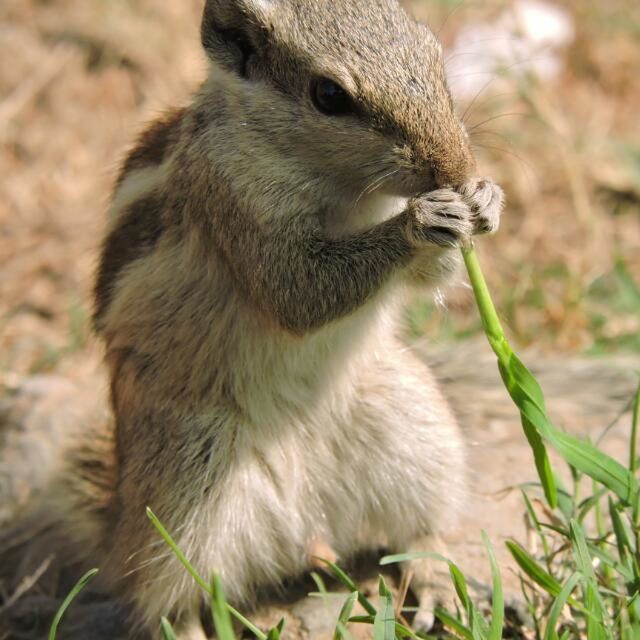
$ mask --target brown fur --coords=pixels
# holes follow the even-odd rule
[[[184,109],[174,109],[158,119],[142,133],[137,142],[127,156],[121,168],[116,184],[116,188],[120,187],[123,181],[130,172],[160,164],[165,160],[166,153],[176,141],[178,130],[178,125],[184,113]]]
[[[503,197],[496,185],[473,178],[474,164],[465,133],[454,113],[444,78],[441,47],[428,29],[410,20],[393,0],[208,0],[201,35],[213,68],[191,105],[152,125],[128,158],[118,182],[96,282],[96,328],[106,344],[115,426],[109,452],[96,445],[93,461],[80,450],[71,461],[62,513],[67,514],[80,543],[98,549],[107,580],[135,605],[138,617],[151,630],[161,614],[172,614],[185,638],[202,637],[197,620],[202,596],[174,559],[158,555],[156,536],[144,519],[145,506],[152,507],[201,571],[219,569],[233,603],[249,603],[257,586],[276,583],[309,567],[309,545],[324,544],[344,556],[382,541],[399,550],[440,547],[438,532],[453,517],[465,491],[464,447],[458,428],[428,369],[399,342],[395,335],[404,292],[412,282],[436,286],[456,268],[459,243],[473,234],[496,229]],[[319,114],[309,95],[316,77],[327,77],[341,84],[353,99],[354,112],[337,118]],[[416,562],[413,587],[420,599],[419,625],[428,628],[439,583],[428,562]]]

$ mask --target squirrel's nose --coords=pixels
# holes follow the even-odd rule
[[[416,164],[421,174],[429,174],[432,183],[437,188],[454,188],[462,185],[475,174],[476,164],[464,129],[456,122],[452,122],[448,126],[444,126],[434,133],[423,134],[415,137],[412,145]]]
[[[432,169],[435,182],[439,188],[450,187],[454,188],[462,185],[475,173],[476,165],[475,160],[467,143],[465,141],[452,148],[442,149],[432,161]]]

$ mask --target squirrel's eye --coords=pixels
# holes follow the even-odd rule
[[[311,87],[311,97],[316,108],[322,113],[329,116],[334,116],[347,115],[353,113],[355,109],[353,101],[347,92],[340,86],[331,80],[322,78],[314,81]]]

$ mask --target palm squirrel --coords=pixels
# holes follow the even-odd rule
[[[467,134],[455,114],[445,78],[442,47],[428,27],[414,22],[395,0],[207,0],[200,35],[211,69],[191,103],[152,123],[126,159],[115,189],[95,287],[95,328],[105,343],[114,421],[108,432],[89,429],[76,441],[57,510],[86,556],[96,559],[112,589],[132,602],[144,633],[157,634],[161,615],[169,615],[182,639],[204,638],[199,616],[204,595],[176,559],[164,551],[144,512],[150,505],[202,575],[218,570],[231,603],[248,606],[256,589],[307,571],[317,549],[332,550],[340,559],[379,544],[396,551],[442,551],[440,532],[452,523],[465,495],[465,446],[460,431],[429,370],[398,338],[404,299],[412,286],[439,287],[458,267],[459,244],[473,234],[496,231],[504,196],[494,183],[477,177]],[[413,590],[419,602],[417,628],[429,628],[434,604],[446,587],[427,560],[411,564]]]

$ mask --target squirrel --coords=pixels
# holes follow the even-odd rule
[[[392,551],[445,551],[441,533],[454,523],[466,495],[465,443],[455,419],[429,368],[400,341],[403,303],[415,285],[436,289],[457,273],[460,245],[473,235],[497,230],[504,194],[491,180],[478,178],[467,133],[455,112],[445,78],[442,48],[434,33],[408,16],[396,0],[207,0],[200,32],[210,71],[189,105],[163,115],[144,132],[124,162],[115,187],[95,285],[94,327],[105,344],[113,419],[89,426],[74,439],[54,504],[66,529],[87,557],[96,558],[108,585],[132,604],[142,634],[158,634],[160,616],[168,615],[181,639],[206,638],[200,620],[202,592],[173,556],[164,553],[144,510],[151,507],[198,570],[219,572],[231,604],[247,606],[260,586],[278,584],[311,568],[315,554],[343,558],[383,544]],[[419,607],[414,624],[420,630],[432,627],[434,606],[450,587],[427,559],[406,566]]]

